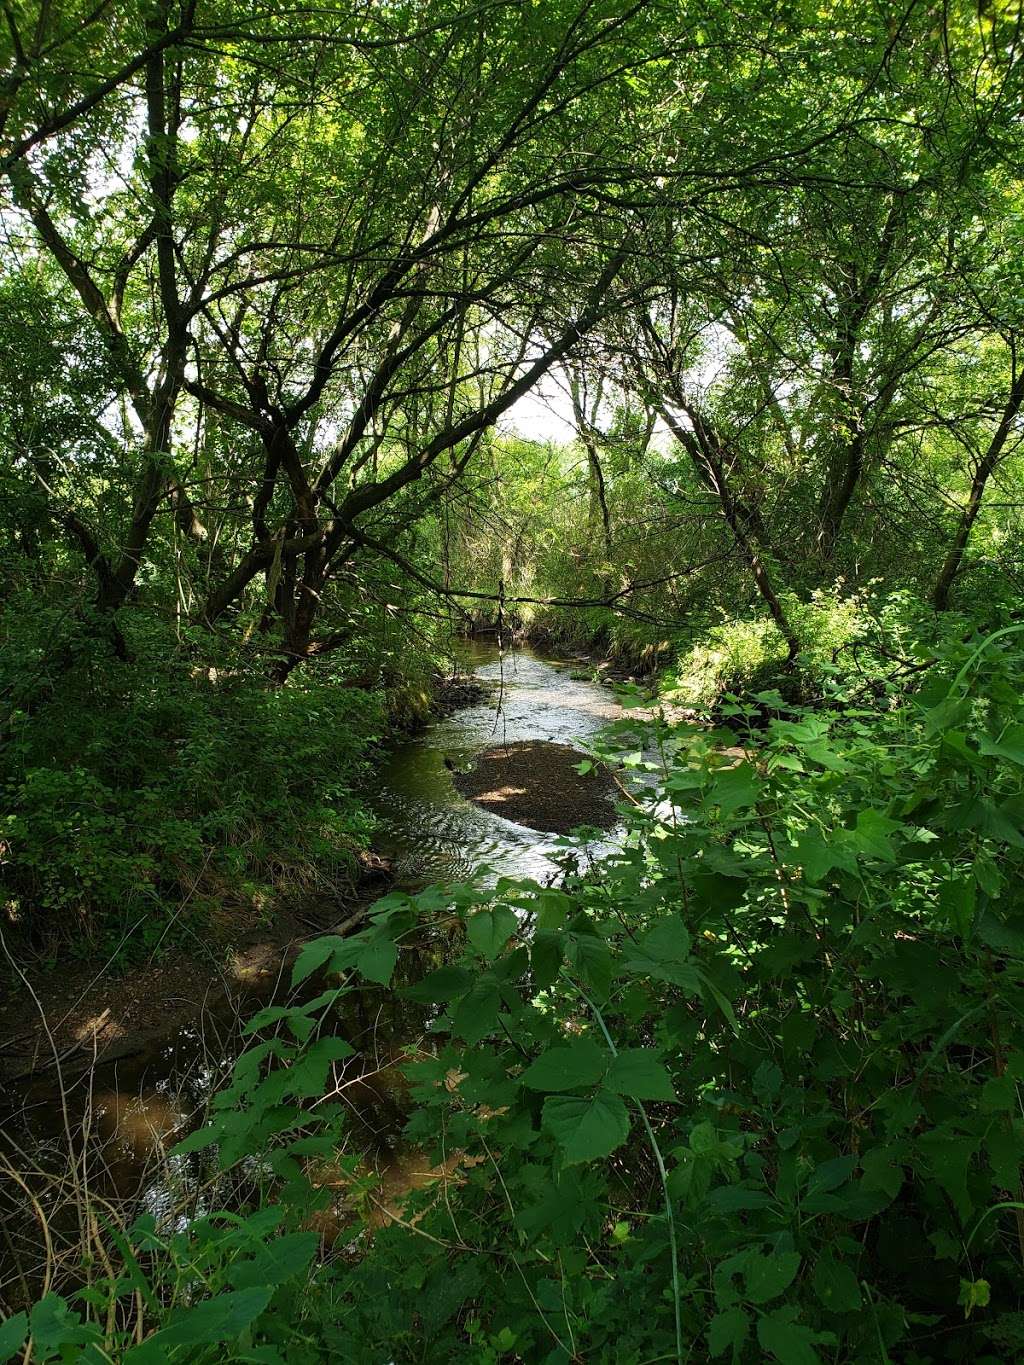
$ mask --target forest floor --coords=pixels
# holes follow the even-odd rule
[[[304,940],[355,923],[369,905],[390,887],[390,867],[375,855],[365,854],[352,900],[340,901],[332,897],[277,904],[271,915],[255,915],[250,906],[226,906],[203,925],[203,936],[190,932],[194,947],[180,941],[168,950],[127,966],[116,953],[105,962],[86,957],[77,965],[31,971],[14,983],[0,1010],[0,1085],[43,1072],[62,1070],[72,1074],[145,1051],[207,1012],[236,1009],[248,1014],[271,998]]]

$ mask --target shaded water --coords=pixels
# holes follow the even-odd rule
[[[495,875],[528,876],[546,881],[557,870],[553,858],[575,847],[581,857],[593,857],[609,844],[582,846],[554,835],[534,831],[475,805],[457,791],[445,759],[460,768],[471,765],[478,754],[498,744],[537,740],[572,746],[589,738],[622,713],[607,686],[574,675],[579,664],[545,657],[525,646],[501,656],[494,641],[468,641],[461,664],[496,690],[482,701],[433,724],[424,733],[396,747],[378,773],[370,802],[379,822],[375,843],[379,850],[392,859],[398,884],[410,888],[433,882],[463,880],[483,866]]]

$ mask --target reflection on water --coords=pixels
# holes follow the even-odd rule
[[[379,850],[393,860],[398,884],[411,889],[435,881],[463,880],[483,866],[495,876],[528,876],[547,881],[557,869],[551,855],[565,855],[568,841],[518,825],[472,804],[456,790],[446,760],[458,767],[469,766],[480,752],[498,744],[530,740],[574,744],[592,735],[618,717],[621,710],[606,687],[571,676],[571,665],[543,658],[529,648],[518,648],[500,658],[494,642],[467,641],[464,663],[478,679],[495,684],[495,694],[430,726],[424,733],[394,748],[377,775],[377,785],[368,798],[380,824],[375,841]],[[599,845],[577,846],[581,861],[609,848],[606,840]]]

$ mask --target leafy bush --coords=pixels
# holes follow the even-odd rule
[[[208,1125],[180,1151],[216,1150],[224,1167],[257,1155],[274,1188],[243,1220],[212,1214],[164,1240],[140,1222],[133,1241],[160,1298],[156,1335],[124,1352],[126,1363],[153,1360],[639,1361],[712,1359],[736,1362],[1005,1361],[1024,1351],[1020,1298],[1024,1211],[1021,1195],[1024,974],[1024,658],[1016,625],[972,645],[951,644],[913,697],[890,688],[882,708],[811,711],[779,705],[768,729],[746,730],[749,707],[734,705],[731,729],[712,732],[654,722],[621,721],[607,742],[647,782],[649,801],[631,810],[627,843],[591,875],[553,887],[504,879],[489,893],[468,886],[386,897],[360,935],[312,942],[294,968],[297,982],[326,971],[328,989],[303,1005],[266,1010],[252,1022],[264,1038],[242,1058]],[[327,1195],[312,1172],[343,1147],[347,1108],[320,1098],[333,1063],[352,1054],[341,1020],[350,995],[389,986],[423,1014],[432,1046],[406,1064],[412,1110],[404,1137],[437,1174],[371,1242],[362,1235],[359,1199],[348,1203],[349,1239],[360,1255],[319,1257],[305,1226]],[[104,1335],[108,1296],[131,1293],[128,1279],[83,1297],[73,1331],[115,1350],[132,1335]],[[425,925],[455,916],[465,927],[433,970],[417,974]],[[353,1156],[340,1157],[351,1184],[372,1187]],[[40,1313],[47,1331],[69,1309],[51,1301]],[[14,1350],[30,1324],[21,1319],[3,1341]]]
[[[383,722],[381,701],[362,689],[341,687],[325,678],[271,691],[258,674],[194,673],[181,659],[163,662],[155,649],[132,664],[89,655],[11,717],[3,759],[4,813],[0,822],[8,919],[34,933],[66,935],[72,926],[89,938],[116,936],[148,910],[134,943],[145,946],[163,935],[168,914],[186,901],[196,909],[205,899],[258,905],[273,882],[351,877],[356,852],[368,833],[367,819],[353,790]]]
[[[844,596],[838,591],[816,590],[806,602],[789,596],[784,605],[802,648],[795,669],[787,668],[788,645],[773,620],[763,616],[731,619],[708,631],[665,674],[663,692],[675,704],[706,712],[712,710],[725,693],[751,693],[779,687],[790,700],[799,700],[800,693],[820,682],[841,651],[866,633],[870,625],[863,594]]]

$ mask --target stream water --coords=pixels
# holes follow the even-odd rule
[[[167,1160],[164,1151],[201,1114],[247,1041],[241,1032],[246,1015],[270,998],[281,998],[272,976],[262,1000],[251,998],[247,1006],[227,995],[184,1028],[178,1027],[132,1054],[59,1074],[52,1069],[0,1094],[0,1154],[47,1188],[52,1207],[51,1236],[62,1238],[74,1259],[83,1179],[129,1209],[144,1209],[171,1221],[196,1191],[197,1177],[181,1159]],[[621,713],[609,688],[587,678],[581,661],[545,657],[525,647],[501,655],[494,641],[469,641],[459,665],[489,686],[485,696],[390,749],[365,795],[377,819],[376,848],[392,862],[397,885],[410,890],[433,882],[464,880],[484,868],[484,879],[505,875],[548,880],[558,872],[555,860],[573,852],[578,862],[603,852],[609,842],[584,846],[524,827],[473,804],[455,789],[452,770],[468,767],[483,750],[524,740],[578,746]],[[0,1174],[0,1220],[6,1219],[5,1246],[0,1245],[0,1307],[11,1306],[31,1288],[39,1231],[17,1192]],[[355,994],[344,1032],[374,1068],[385,1064],[394,1039],[406,1037],[406,1020],[390,1017],[397,997],[377,994],[367,1007]],[[368,1130],[395,1120],[373,1112],[375,1097],[368,1092],[368,1112],[359,1116]],[[394,1151],[381,1168],[383,1178],[394,1180],[403,1155]],[[444,945],[426,944],[426,954],[444,953]],[[285,995],[288,971],[282,970],[279,982]]]
[[[473,804],[457,791],[447,762],[458,768],[469,766],[479,753],[496,745],[532,741],[577,745],[614,720],[622,712],[608,687],[584,677],[578,661],[546,657],[524,646],[501,656],[493,640],[465,641],[460,665],[493,689],[483,700],[431,725],[424,733],[394,748],[378,773],[370,802],[378,819],[376,847],[392,860],[399,885],[407,887],[465,879],[483,866],[494,874],[548,879],[556,869],[552,857],[564,852],[567,841],[522,826]],[[579,852],[589,857],[607,846],[591,846]]]

